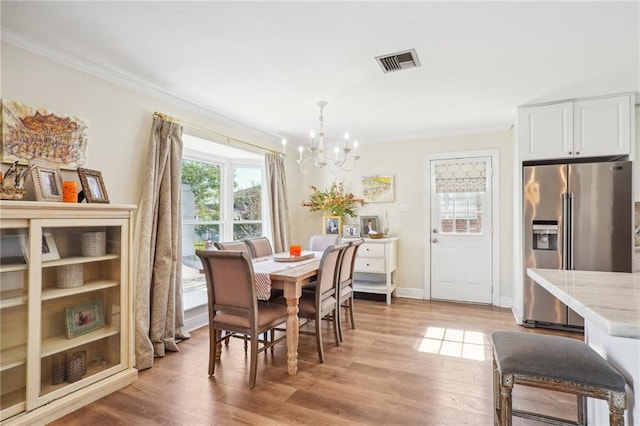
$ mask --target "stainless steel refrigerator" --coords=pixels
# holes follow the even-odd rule
[[[523,293],[524,309],[524,326],[532,326],[578,328],[583,327],[583,319],[526,275],[526,268],[535,268],[624,272],[632,272],[633,227],[632,222],[632,172],[631,161],[561,164],[525,166],[523,171],[524,229],[524,284]]]

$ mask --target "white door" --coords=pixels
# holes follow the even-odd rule
[[[437,299],[490,304],[492,300],[492,187],[491,157],[472,157],[441,160],[431,160],[431,263],[431,298]]]

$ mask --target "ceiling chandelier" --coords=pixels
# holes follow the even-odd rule
[[[349,133],[344,133],[344,147],[342,148],[335,146],[332,154],[325,145],[324,120],[323,110],[327,103],[326,101],[318,101],[316,103],[320,109],[319,124],[319,130],[316,138],[316,133],[311,130],[310,139],[310,143],[307,147],[299,146],[297,164],[299,169],[304,173],[308,173],[313,166],[320,168],[327,167],[332,173],[338,170],[349,171],[354,169],[360,157],[358,154],[358,142],[354,140],[350,147]],[[304,154],[306,150],[310,154],[306,156]],[[283,140],[283,145],[287,143]]]

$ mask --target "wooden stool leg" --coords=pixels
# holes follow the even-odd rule
[[[611,426],[624,426],[624,412],[627,407],[626,400],[626,392],[611,392],[608,403],[609,403],[610,423]]]
[[[581,426],[585,426],[587,425],[586,420],[586,397],[583,395],[577,395],[577,424]]]
[[[512,391],[514,380],[513,374],[507,375],[500,374],[500,380],[499,384],[500,392],[500,426],[512,426]]]

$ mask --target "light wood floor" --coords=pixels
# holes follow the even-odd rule
[[[324,328],[326,363],[319,364],[313,336],[300,335],[298,376],[287,376],[285,343],[275,346],[275,354],[259,354],[256,388],[248,388],[248,359],[241,340],[235,339],[224,349],[214,377],[207,377],[208,351],[208,331],[206,327],[193,332],[191,338],[180,343],[180,351],[155,360],[155,367],[140,372],[138,382],[58,420],[55,425],[341,425],[492,425],[492,371],[490,332],[498,330],[560,334],[554,331],[524,328],[517,325],[510,310],[485,306],[394,298],[390,307],[382,301],[358,299],[356,303],[356,330],[345,327],[345,341],[341,347],[335,347],[330,325]],[[531,410],[540,410],[553,415],[575,418],[575,398],[567,395],[515,387],[514,406]],[[514,419],[516,425],[535,425],[534,421]],[[580,339],[582,334],[561,333]],[[446,331],[444,342],[439,338]]]

